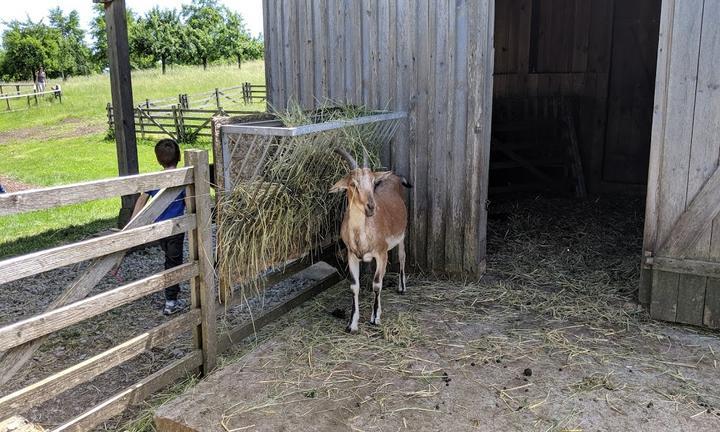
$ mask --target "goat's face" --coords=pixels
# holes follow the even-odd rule
[[[356,168],[336,183],[329,191],[334,193],[346,190],[347,192],[349,206],[364,211],[366,217],[371,217],[375,215],[376,208],[375,193],[375,187],[383,180],[393,173],[389,171],[381,172],[374,172],[368,168]]]

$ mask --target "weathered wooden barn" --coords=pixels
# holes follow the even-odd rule
[[[650,305],[654,318],[716,327],[720,325],[719,241],[713,221],[720,210],[720,185],[718,132],[720,125],[720,31],[720,0],[681,1],[677,0],[416,0],[302,0],[264,1],[267,80],[270,104],[281,108],[293,99],[308,109],[328,99],[364,104],[373,108],[408,111],[410,119],[384,154],[386,165],[411,177],[416,186],[410,197],[410,252],[416,266],[448,273],[482,274],[485,260],[488,192],[547,186],[558,193],[593,194],[647,194],[644,251],[637,250],[643,266],[639,300]]]

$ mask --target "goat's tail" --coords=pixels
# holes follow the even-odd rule
[[[400,175],[399,176],[401,180],[401,184],[405,187],[409,189],[414,187],[413,184],[408,181],[404,176]]]

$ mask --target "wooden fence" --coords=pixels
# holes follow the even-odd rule
[[[190,311],[78,364],[0,398],[0,418],[24,411],[78,385],[89,381],[112,368],[145,352],[173,341],[187,331],[192,331],[193,351],[54,430],[59,431],[86,430],[120,413],[129,405],[142,400],[152,393],[182,377],[199,370],[206,374],[215,367],[217,348],[210,196],[207,151],[189,150],[185,152],[186,167],[173,170],[0,195],[0,216],[50,208],[116,196],[133,194],[150,189],[164,189],[120,232],[0,261],[0,284],[87,260],[94,260],[43,313],[0,328],[0,352],[6,351],[0,360],[0,384],[4,383],[25,364],[48,335],[183,281],[190,280],[192,305]],[[91,297],[84,298],[110,269],[119,264],[127,249],[187,231],[190,237],[189,262]],[[184,188],[188,188],[189,206],[187,214],[162,222],[153,222]]]
[[[166,346],[191,330],[193,348],[191,352],[54,429],[54,431],[87,431],[147,398],[153,393],[191,374],[208,374],[215,366],[219,355],[342,279],[337,272],[320,272],[307,268],[320,259],[338,266],[336,244],[329,244],[300,258],[265,276],[260,283],[262,287],[272,285],[303,272],[311,284],[274,308],[243,324],[218,331],[218,321],[226,311],[246,300],[241,296],[227,298],[222,306],[217,297],[211,230],[212,217],[208,155],[206,151],[185,150],[185,168],[0,195],[0,217],[10,215],[137,193],[152,189],[163,189],[121,232],[0,261],[0,285],[51,270],[88,260],[92,262],[43,313],[0,327],[0,369],[0,385],[4,384],[26,364],[48,335],[131,302],[185,280],[190,280],[191,294],[190,311],[73,366],[0,398],[0,419],[22,413],[152,349]],[[95,285],[113,268],[120,263],[126,250],[182,232],[189,232],[189,262],[91,297],[86,297]],[[161,222],[153,222],[183,189],[187,187],[188,207],[185,215]]]
[[[37,105],[39,104],[38,96],[48,95],[52,95],[56,98],[62,103],[62,90],[47,90],[42,92],[38,92],[34,90],[30,93],[19,93],[21,92],[6,94],[0,94],[0,103],[5,102],[7,111],[13,110],[10,103],[11,100],[16,100],[27,99],[27,107],[31,107],[31,101],[34,100],[34,104]]]
[[[155,135],[169,136],[179,142],[192,142],[199,137],[211,137],[211,120],[214,115],[233,115],[258,114],[257,111],[242,110],[208,109],[201,109],[185,108],[174,105],[169,108],[147,108],[140,106],[134,108],[134,116],[136,131],[136,136],[145,139]],[[107,107],[108,123],[110,132],[114,133],[114,119],[112,106],[108,103]]]
[[[147,100],[135,108],[135,117],[136,136],[145,139],[154,135],[161,135],[170,137],[179,142],[192,142],[199,137],[210,137],[211,118],[216,115],[230,115],[257,114],[257,111],[234,109],[227,109],[266,101],[266,89],[264,85],[254,85],[250,83],[244,83],[240,86],[223,89],[217,88],[209,92],[194,94],[181,94],[176,97],[154,100]],[[106,107],[109,131],[114,132],[114,120],[112,104],[108,103]]]
[[[0,95],[7,94],[20,94],[23,87],[28,88],[31,90],[35,89],[36,84],[31,82],[26,83],[0,83]],[[15,89],[14,90],[7,91],[10,89]]]

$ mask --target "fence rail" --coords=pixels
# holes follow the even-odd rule
[[[192,304],[190,311],[71,367],[0,398],[0,419],[39,404],[99,375],[144,352],[172,341],[188,331],[193,332],[193,350],[182,358],[55,429],[61,430],[86,430],[119,413],[125,408],[198,368],[205,374],[214,368],[217,350],[213,258],[211,243],[211,229],[208,155],[206,151],[188,150],[185,154],[186,168],[51,188],[0,195],[0,215],[7,215],[83,202],[113,195],[123,195],[153,188],[164,188],[121,232],[0,261],[0,284],[90,259],[95,260],[43,313],[0,327],[0,351],[6,351],[0,358],[0,384],[7,382],[31,357],[44,338],[53,333],[183,281],[190,280]],[[84,299],[92,288],[122,257],[129,248],[182,232],[188,232],[190,239],[190,262]],[[177,218],[160,222],[153,222],[184,188],[188,189],[188,214]]]
[[[18,86],[18,93],[4,93],[0,92],[0,101],[5,101],[7,111],[12,110],[10,103],[11,100],[26,99],[27,101],[27,106],[30,107],[31,105],[31,101],[34,100],[36,106],[39,104],[38,96],[48,95],[52,95],[59,100],[60,103],[62,103],[62,90],[48,90],[40,92],[33,89],[33,91],[29,93],[20,93]]]
[[[153,100],[147,100],[134,108],[134,121],[136,129],[136,136],[143,138],[154,135],[161,135],[170,137],[179,142],[191,142],[200,137],[210,137],[211,118],[216,115],[232,115],[257,114],[257,111],[236,109],[240,107],[266,101],[266,86],[244,83],[240,86],[221,89],[217,88],[209,92],[194,94],[181,94],[176,97]],[[108,103],[106,107],[109,131],[114,132],[114,118],[112,105]]]

